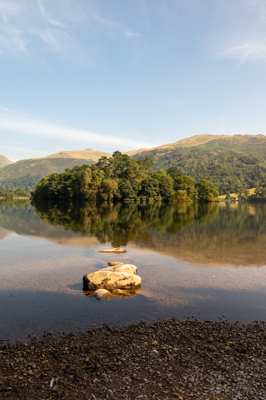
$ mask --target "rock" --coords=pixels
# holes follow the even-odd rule
[[[93,273],[88,274],[83,277],[84,285],[88,291],[93,291],[99,289],[105,289],[109,290],[120,289],[133,289],[141,285],[141,278],[137,275],[121,272],[114,272],[106,270],[101,270]]]
[[[101,271],[105,271],[118,272],[132,274],[136,275],[137,273],[137,267],[134,265],[128,264],[125,264],[121,265],[111,266],[101,269]]]
[[[92,297],[96,299],[96,300],[100,300],[104,299],[108,300],[112,296],[111,292],[105,289],[99,289],[97,290],[92,293]]]
[[[115,299],[123,299],[136,296],[141,290],[141,285],[133,290],[129,290],[115,289],[111,291],[109,291],[105,289],[99,289],[93,292],[89,291],[83,290],[84,295],[88,297],[94,298],[98,300],[110,300],[114,298]]]
[[[117,248],[108,249],[104,250],[103,250],[99,252],[106,253],[114,253],[119,254],[124,253],[127,251],[119,247]]]
[[[120,262],[108,262],[107,264],[110,266],[124,265],[124,263]]]

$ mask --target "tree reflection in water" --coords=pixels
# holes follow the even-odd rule
[[[175,234],[185,227],[190,225],[194,220],[198,220],[201,224],[205,223],[211,219],[218,213],[219,207],[217,203],[200,204],[196,203],[192,204],[164,203],[159,202],[150,204],[128,203],[124,204],[120,203],[116,204],[106,202],[99,204],[88,204],[80,207],[74,206],[70,209],[36,205],[36,212],[41,219],[53,225],[63,225],[65,229],[84,234],[90,234],[97,237],[101,243],[111,242],[114,247],[125,246],[131,241],[141,238],[143,243],[148,244],[151,240],[151,236],[153,231]]]

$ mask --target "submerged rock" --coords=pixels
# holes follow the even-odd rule
[[[100,300],[104,299],[108,300],[112,296],[111,292],[105,289],[99,289],[93,292],[91,297],[95,298],[96,300]]]
[[[111,291],[109,291],[105,289],[99,289],[93,292],[83,289],[83,292],[85,296],[93,298],[97,300],[104,300],[119,299],[123,299],[136,296],[141,290],[141,285],[133,290],[129,290],[115,289]]]
[[[106,249],[99,252],[106,253],[114,253],[118,254],[125,253],[126,251],[126,250],[119,247],[115,248],[109,249]]]
[[[90,292],[91,291],[99,289],[105,289],[109,290],[120,289],[133,289],[141,285],[141,278],[137,275],[131,273],[119,272],[114,272],[106,270],[102,270],[86,275],[83,278],[85,284]]]

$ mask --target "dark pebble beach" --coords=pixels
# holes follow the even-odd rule
[[[263,322],[258,321],[251,324],[231,324],[226,321],[217,322],[193,320],[180,321],[173,318],[148,324],[144,321],[121,327],[105,325],[100,328],[93,328],[79,334],[63,333],[58,338],[47,332],[41,340],[31,337],[27,343],[0,343],[0,398],[9,399],[98,399],[154,399],[158,400],[177,399],[202,399],[259,400],[266,399],[265,365],[266,361],[266,328]]]

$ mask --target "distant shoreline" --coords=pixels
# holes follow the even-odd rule
[[[0,199],[5,199],[9,200],[14,199],[18,200],[16,199],[21,199],[25,200],[26,199],[30,200],[30,197],[29,196],[25,197],[18,196],[8,197],[0,196]]]

